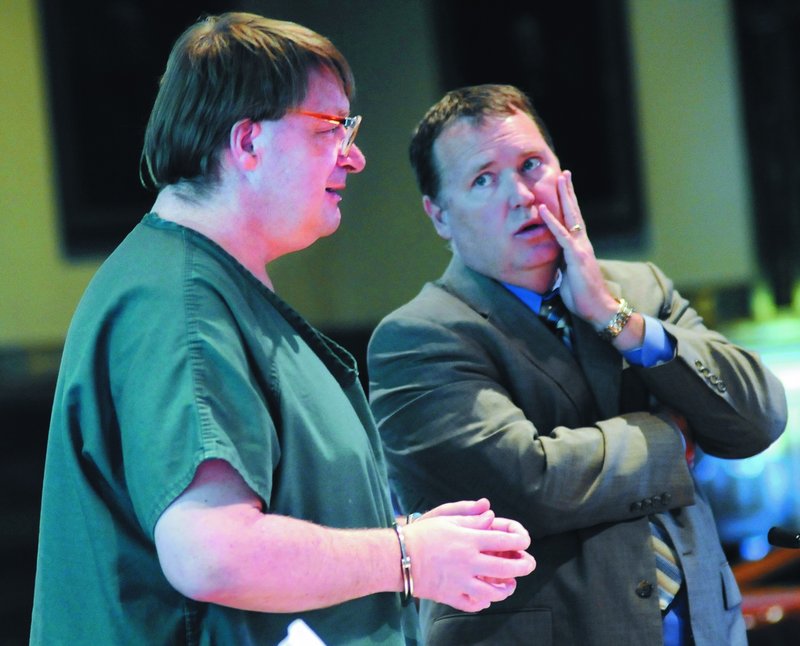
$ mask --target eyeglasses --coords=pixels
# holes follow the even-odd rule
[[[340,153],[343,156],[347,156],[354,141],[362,119],[360,115],[348,117],[343,117],[321,113],[298,110],[295,113],[342,125],[345,129],[345,137],[342,142]]]

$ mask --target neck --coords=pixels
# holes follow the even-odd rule
[[[558,284],[558,278],[560,275],[558,268],[555,267],[545,272],[540,267],[537,270],[513,276],[508,279],[502,281],[543,295],[550,291]]]
[[[163,219],[171,221],[198,232],[215,242],[245,267],[270,290],[274,289],[266,267],[269,259],[260,236],[234,206],[220,194],[213,194],[207,197],[186,196],[174,186],[170,185],[160,191],[151,209]]]

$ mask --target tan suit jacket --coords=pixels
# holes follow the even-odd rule
[[[782,384],[754,356],[710,330],[662,272],[649,263],[601,262],[612,294],[625,296],[639,311],[660,319],[676,342],[677,356],[670,362],[648,369],[627,367],[620,354],[581,320],[573,319],[574,353],[570,352],[525,305],[500,284],[465,267],[456,256],[439,282],[427,284],[416,298],[385,318],[375,331],[368,352],[371,404],[385,445],[392,483],[404,512],[423,511],[446,501],[488,497],[498,515],[519,519],[531,533],[538,566],[510,598],[475,616],[423,601],[422,625],[428,644],[652,645],[661,643],[662,628],[647,514],[659,514],[679,552],[686,581],[696,644],[712,646],[746,644],[739,592],[719,542],[712,515],[686,464],[680,432],[658,413],[655,401],[684,413],[703,452],[736,459],[761,452],[782,433],[787,416]]]

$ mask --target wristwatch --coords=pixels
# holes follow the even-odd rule
[[[618,305],[617,311],[605,327],[598,332],[601,339],[605,341],[610,342],[620,334],[632,315],[634,308],[623,298],[617,299]]]

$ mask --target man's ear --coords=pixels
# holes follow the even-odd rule
[[[229,150],[233,161],[236,166],[242,170],[249,171],[254,169],[257,165],[259,160],[258,153],[256,150],[255,141],[261,132],[261,125],[249,119],[244,119],[235,123],[231,129],[229,145]]]
[[[438,204],[429,196],[425,195],[422,199],[423,208],[430,219],[439,236],[446,240],[451,240],[451,233],[449,223],[449,215],[446,209]]]

